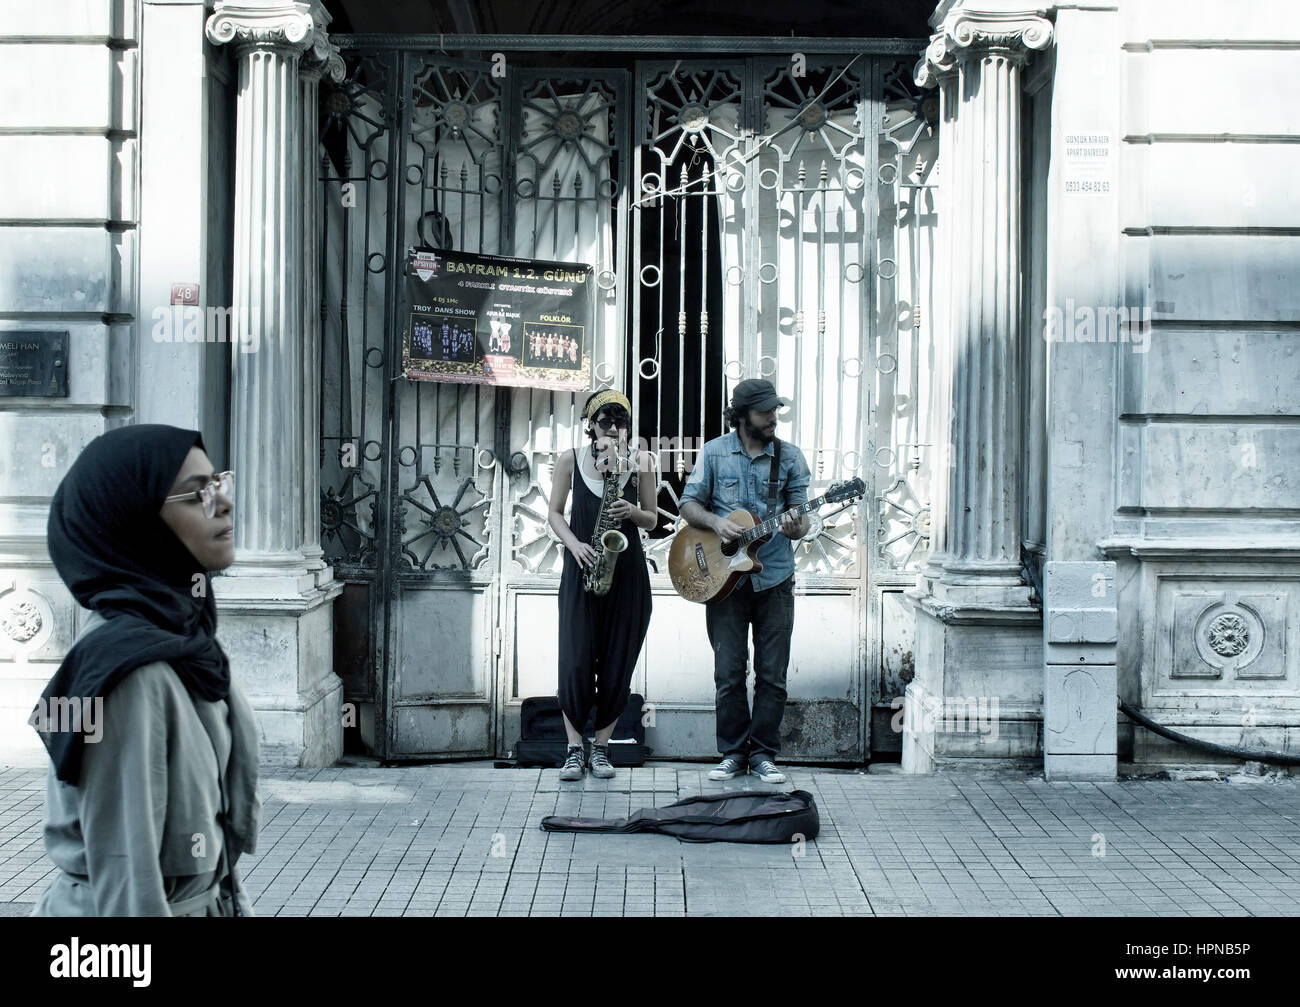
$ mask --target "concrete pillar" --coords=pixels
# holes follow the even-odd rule
[[[231,444],[236,481],[235,528],[238,563],[215,582],[223,618],[223,642],[243,679],[262,728],[264,762],[328,766],[342,753],[341,680],[332,672],[332,601],[342,590],[318,555],[308,555],[316,536],[306,528],[314,513],[316,451],[308,449],[308,409],[316,392],[305,376],[320,365],[304,339],[304,273],[315,268],[305,234],[310,219],[302,204],[315,172],[305,175],[302,62],[328,62],[327,15],[318,0],[241,0],[237,3],[218,2],[206,28],[213,43],[234,45],[239,74],[235,154],[233,323],[242,337],[232,348]]]
[[[1046,194],[1047,240],[1043,323],[1051,397],[1047,409],[1046,528],[1047,569],[1044,581],[1045,700],[1044,769],[1049,778],[1114,780],[1117,768],[1115,729],[1119,668],[1136,672],[1135,652],[1142,641],[1160,638],[1161,631],[1137,626],[1138,603],[1133,592],[1120,607],[1114,584],[1142,594],[1130,554],[1116,571],[1099,548],[1122,521],[1147,522],[1124,507],[1119,488],[1123,473],[1138,471],[1125,434],[1146,428],[1140,409],[1122,401],[1128,362],[1146,357],[1130,354],[1128,346],[1108,342],[1104,321],[1091,343],[1072,342],[1076,304],[1104,319],[1111,309],[1156,298],[1144,275],[1125,291],[1128,241],[1120,192],[1133,198],[1142,186],[1121,184],[1116,162],[1123,157],[1123,109],[1145,107],[1125,48],[1124,15],[1114,10],[1058,10],[1050,129],[1051,163]],[[1079,624],[1079,610],[1090,612],[1091,626],[1110,626],[1096,614],[1112,606],[1128,620],[1122,646],[1111,636],[1063,638],[1063,628]],[[1085,170],[1096,189],[1079,192],[1075,135],[1090,135],[1089,152],[1106,151]],[[1202,400],[1193,408],[1212,414],[1217,411]],[[1086,645],[1087,661],[1072,652]],[[1093,596],[1105,583],[1109,594]]]
[[[989,3],[979,8],[947,5],[917,73],[918,84],[940,84],[944,110],[941,131],[940,228],[948,271],[947,300],[938,328],[942,430],[949,430],[945,480],[932,524],[936,552],[909,596],[918,611],[916,673],[906,696],[903,755],[904,771],[927,772],[947,761],[965,758],[1036,758],[1041,706],[1041,617],[1020,574],[1020,478],[1022,405],[1018,385],[1021,324],[1020,145],[1021,71],[1033,51],[1047,47],[1052,25],[1042,17]],[[961,730],[949,726],[955,700],[963,711],[973,702],[999,711],[997,730],[973,733],[963,717]]]

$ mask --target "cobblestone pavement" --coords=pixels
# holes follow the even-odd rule
[[[613,817],[696,793],[763,787],[751,778],[710,784],[706,765],[664,763],[620,772],[614,780],[561,783],[556,770],[505,770],[487,764],[265,771],[263,825],[258,853],[239,862],[257,910],[262,916],[452,915],[456,916],[973,915],[1294,915],[1300,902],[1300,781],[1233,777],[1231,782],[1128,781],[1109,784],[1050,783],[1026,774],[988,773],[923,777],[794,767],[785,788],[812,791],[821,810],[822,834],[801,851],[788,847],[683,844],[668,836],[543,834],[538,821],[550,813]],[[0,915],[26,915],[53,873],[40,840],[44,771],[0,768]]]

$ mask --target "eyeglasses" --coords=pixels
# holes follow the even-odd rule
[[[595,417],[593,421],[601,430],[608,430],[617,427],[627,429],[627,425],[626,421],[612,418],[606,414]]]
[[[216,514],[216,497],[218,493],[228,499],[232,498],[234,478],[233,470],[213,475],[204,486],[199,489],[166,497],[163,503],[178,501],[197,501],[202,503],[205,516],[210,519]]]

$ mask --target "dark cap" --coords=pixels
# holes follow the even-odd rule
[[[733,407],[739,409],[751,409],[760,412],[767,412],[788,404],[778,396],[772,383],[764,379],[747,379],[738,383],[733,390],[732,403]]]

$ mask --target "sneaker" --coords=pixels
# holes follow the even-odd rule
[[[759,777],[762,782],[770,784],[781,784],[786,782],[786,775],[779,770],[775,763],[770,758],[757,758],[751,761],[749,769],[750,773]]]
[[[608,757],[608,745],[593,744],[590,759],[590,767],[593,776],[600,779],[609,779],[615,777],[615,770]]]
[[[583,746],[568,746],[565,762],[559,775],[559,780],[570,781],[582,780],[585,770],[584,753]]]
[[[708,780],[719,781],[729,780],[744,772],[745,765],[743,759],[734,755],[730,755],[723,758],[717,766],[708,773]]]

